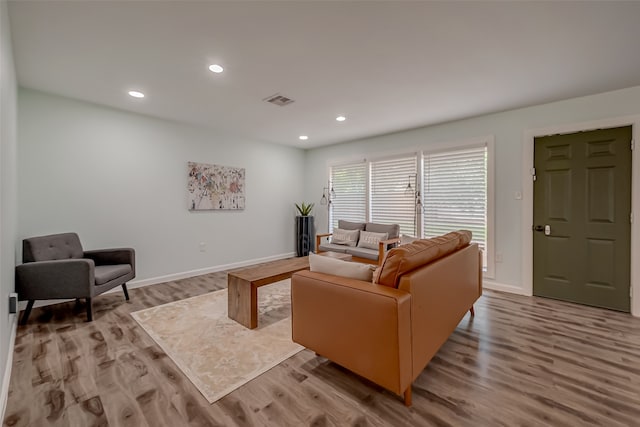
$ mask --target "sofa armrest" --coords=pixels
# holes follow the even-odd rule
[[[388,249],[388,246],[392,244],[398,243],[400,242],[400,238],[398,236],[397,238],[393,238],[385,240],[379,242],[378,253],[378,265],[381,265],[384,258],[384,255]]]
[[[16,267],[16,289],[21,300],[31,300],[89,297],[93,296],[95,263],[90,259],[65,259],[59,260],[32,262],[23,264]]]
[[[316,252],[320,252],[319,246],[322,239],[322,238],[332,236],[332,233],[323,233],[319,234],[316,234],[316,244],[315,249],[316,247]]]
[[[112,249],[106,249],[86,251],[84,253],[84,257],[93,260],[96,265],[130,264],[135,269],[135,251],[131,248],[114,248]]]
[[[291,294],[292,304],[292,333],[294,341],[396,393],[402,394],[411,383],[411,295],[403,291],[362,281],[309,271],[300,271],[292,276]]]

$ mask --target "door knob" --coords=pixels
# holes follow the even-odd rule
[[[544,227],[541,225],[536,225],[534,228],[535,231],[540,232],[544,231]]]
[[[543,225],[537,225],[533,227],[534,231],[540,232],[544,232],[544,234],[548,236],[551,235],[551,229],[549,225],[541,226]]]

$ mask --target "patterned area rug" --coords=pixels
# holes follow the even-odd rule
[[[210,403],[214,402],[300,351],[304,348],[291,341],[290,279],[258,289],[258,328],[250,330],[227,317],[227,289],[166,304],[132,313],[133,317],[187,376]]]

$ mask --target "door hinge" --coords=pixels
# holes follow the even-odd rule
[[[631,150],[633,151],[635,148],[635,142],[632,138],[630,145],[631,145]]]
[[[629,292],[630,297],[633,297],[633,288],[634,287],[630,286],[630,294]]]
[[[536,181],[537,177],[536,176],[536,170],[535,168],[531,168],[531,173],[533,181]]]
[[[633,217],[633,212],[631,212],[630,215],[630,223],[633,224],[634,216]]]

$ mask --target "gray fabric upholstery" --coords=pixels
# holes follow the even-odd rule
[[[366,223],[355,222],[352,222],[344,220],[339,220],[338,223],[338,228],[348,230],[365,230]]]
[[[399,238],[400,228],[399,224],[390,224],[366,223],[366,227],[365,230],[371,232],[384,233],[388,233],[388,239]]]
[[[350,247],[349,246],[330,243],[324,243],[326,244],[321,244],[318,249],[320,251],[330,251],[342,253],[346,253],[346,249]]]
[[[102,285],[110,281],[122,276],[129,274],[133,270],[129,264],[119,264],[115,265],[104,265],[95,267],[95,285]]]
[[[378,250],[369,249],[360,247],[347,247],[346,253],[350,254],[353,256],[368,259],[374,260],[378,260],[378,254],[379,256]]]
[[[87,319],[92,320],[91,307],[91,298],[117,286],[122,286],[126,299],[129,300],[126,286],[127,282],[135,277],[135,251],[130,248],[96,250],[84,252],[77,233],[63,233],[62,234],[34,237],[23,240],[23,264],[16,267],[16,290],[21,300],[30,300],[20,323],[25,324],[34,301],[39,300],[67,298],[87,298]]]
[[[23,240],[23,262],[28,262],[78,258],[83,258],[83,250],[77,233],[63,233],[59,234],[28,238]]]

